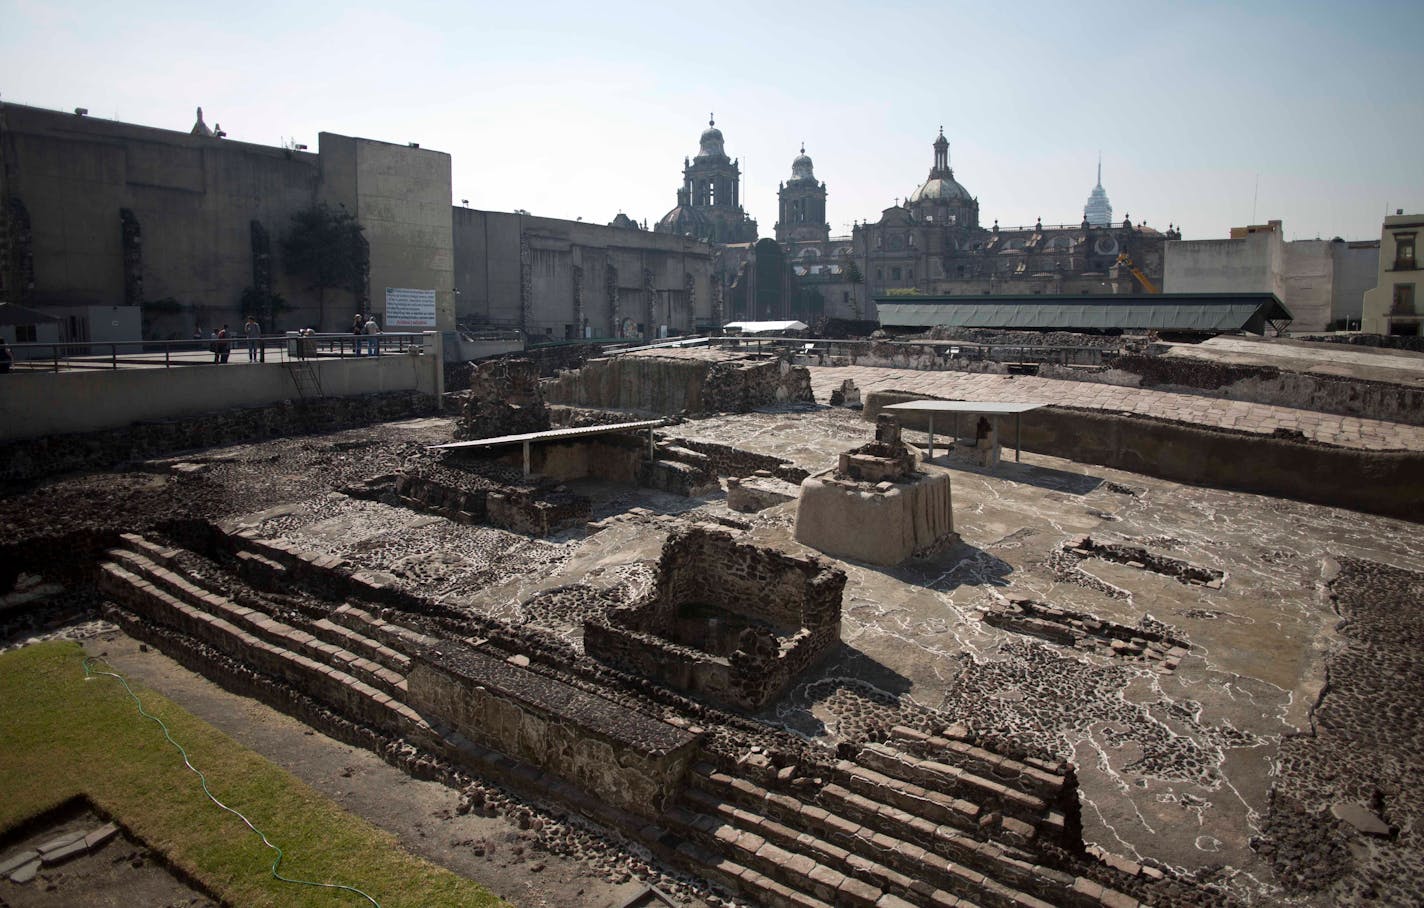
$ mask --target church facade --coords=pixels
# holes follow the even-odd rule
[[[1099,168],[1097,180],[1078,223],[1004,227],[982,224],[979,200],[957,179],[950,161],[950,145],[942,130],[932,143],[932,164],[925,179],[907,199],[883,210],[877,220],[857,223],[850,236],[832,236],[827,221],[827,184],[818,180],[804,146],[791,162],[791,175],[778,188],[778,217],[774,230],[777,263],[758,262],[774,252],[765,240],[756,243],[756,223],[741,208],[739,167],[725,154],[723,136],[712,121],[701,137],[699,154],[684,165],[684,182],[675,208],[658,221],[657,230],[706,240],[720,247],[718,256],[728,289],[728,317],[816,319],[825,316],[860,319],[875,317],[870,300],[881,295],[1089,294],[1136,293],[1145,289],[1131,272],[1129,261],[1160,289],[1165,242],[1181,236],[1172,226],[1165,233],[1125,218],[1115,224]],[[776,281],[785,291],[770,291],[772,271],[784,272]]]

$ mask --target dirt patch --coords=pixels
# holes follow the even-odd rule
[[[0,904],[17,908],[68,908],[79,905],[101,908],[130,908],[134,906],[162,906],[166,908],[217,908],[221,904],[174,873],[159,856],[121,827],[102,843],[58,863],[46,863],[29,882],[14,882],[9,876],[0,880]],[[101,831],[107,822],[83,804],[24,827],[0,843],[0,862],[9,863],[12,856],[40,850],[46,844]]]

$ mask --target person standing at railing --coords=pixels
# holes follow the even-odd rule
[[[259,352],[261,333],[261,326],[253,316],[249,315],[246,320],[244,330],[247,340],[247,349],[250,362],[257,362],[259,358]],[[265,362],[265,354],[263,358]]]
[[[8,373],[12,370],[13,356],[4,338],[0,338],[0,374]]]
[[[364,333],[364,321],[361,313],[356,313],[354,317],[352,330],[353,338],[354,355],[358,357],[362,355],[362,336]]]
[[[373,315],[367,315],[363,331],[367,336],[369,354],[373,356],[379,356],[379,336],[381,332],[378,324]]]
[[[217,362],[226,364],[229,360],[230,352],[229,328],[227,324],[224,324],[217,334],[218,339],[217,348]]]

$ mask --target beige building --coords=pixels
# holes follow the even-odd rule
[[[438,328],[454,326],[453,262],[449,155],[419,148],[321,132],[317,152],[231,141],[199,119],[189,131],[169,130],[5,103],[0,116],[0,300],[63,316],[97,307],[138,307],[145,338],[187,338],[197,328],[240,324],[255,300],[281,300],[261,316],[267,330],[312,325],[331,331],[345,328],[358,308],[384,318],[385,287],[435,291]],[[316,291],[285,271],[279,249],[296,213],[321,202],[346,208],[365,228],[369,270],[348,282],[362,289]]]
[[[1424,318],[1424,305],[1419,298],[1421,279],[1417,247],[1419,234],[1424,226],[1424,214],[1405,215],[1402,209],[1385,218],[1380,243],[1377,282],[1374,289],[1365,294],[1362,329],[1369,333],[1419,336]]]
[[[1358,321],[1364,293],[1373,283],[1378,247],[1373,241],[1347,242],[1341,239],[1285,241],[1281,220],[1271,220],[1265,224],[1231,228],[1228,239],[1167,241],[1163,256],[1163,293],[1274,293],[1294,316],[1290,330],[1295,333],[1323,331]]]

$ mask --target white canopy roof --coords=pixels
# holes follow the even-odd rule
[[[807,330],[809,326],[799,321],[741,321],[724,324],[724,330],[737,330],[744,334],[751,334],[782,331],[796,331]]]

